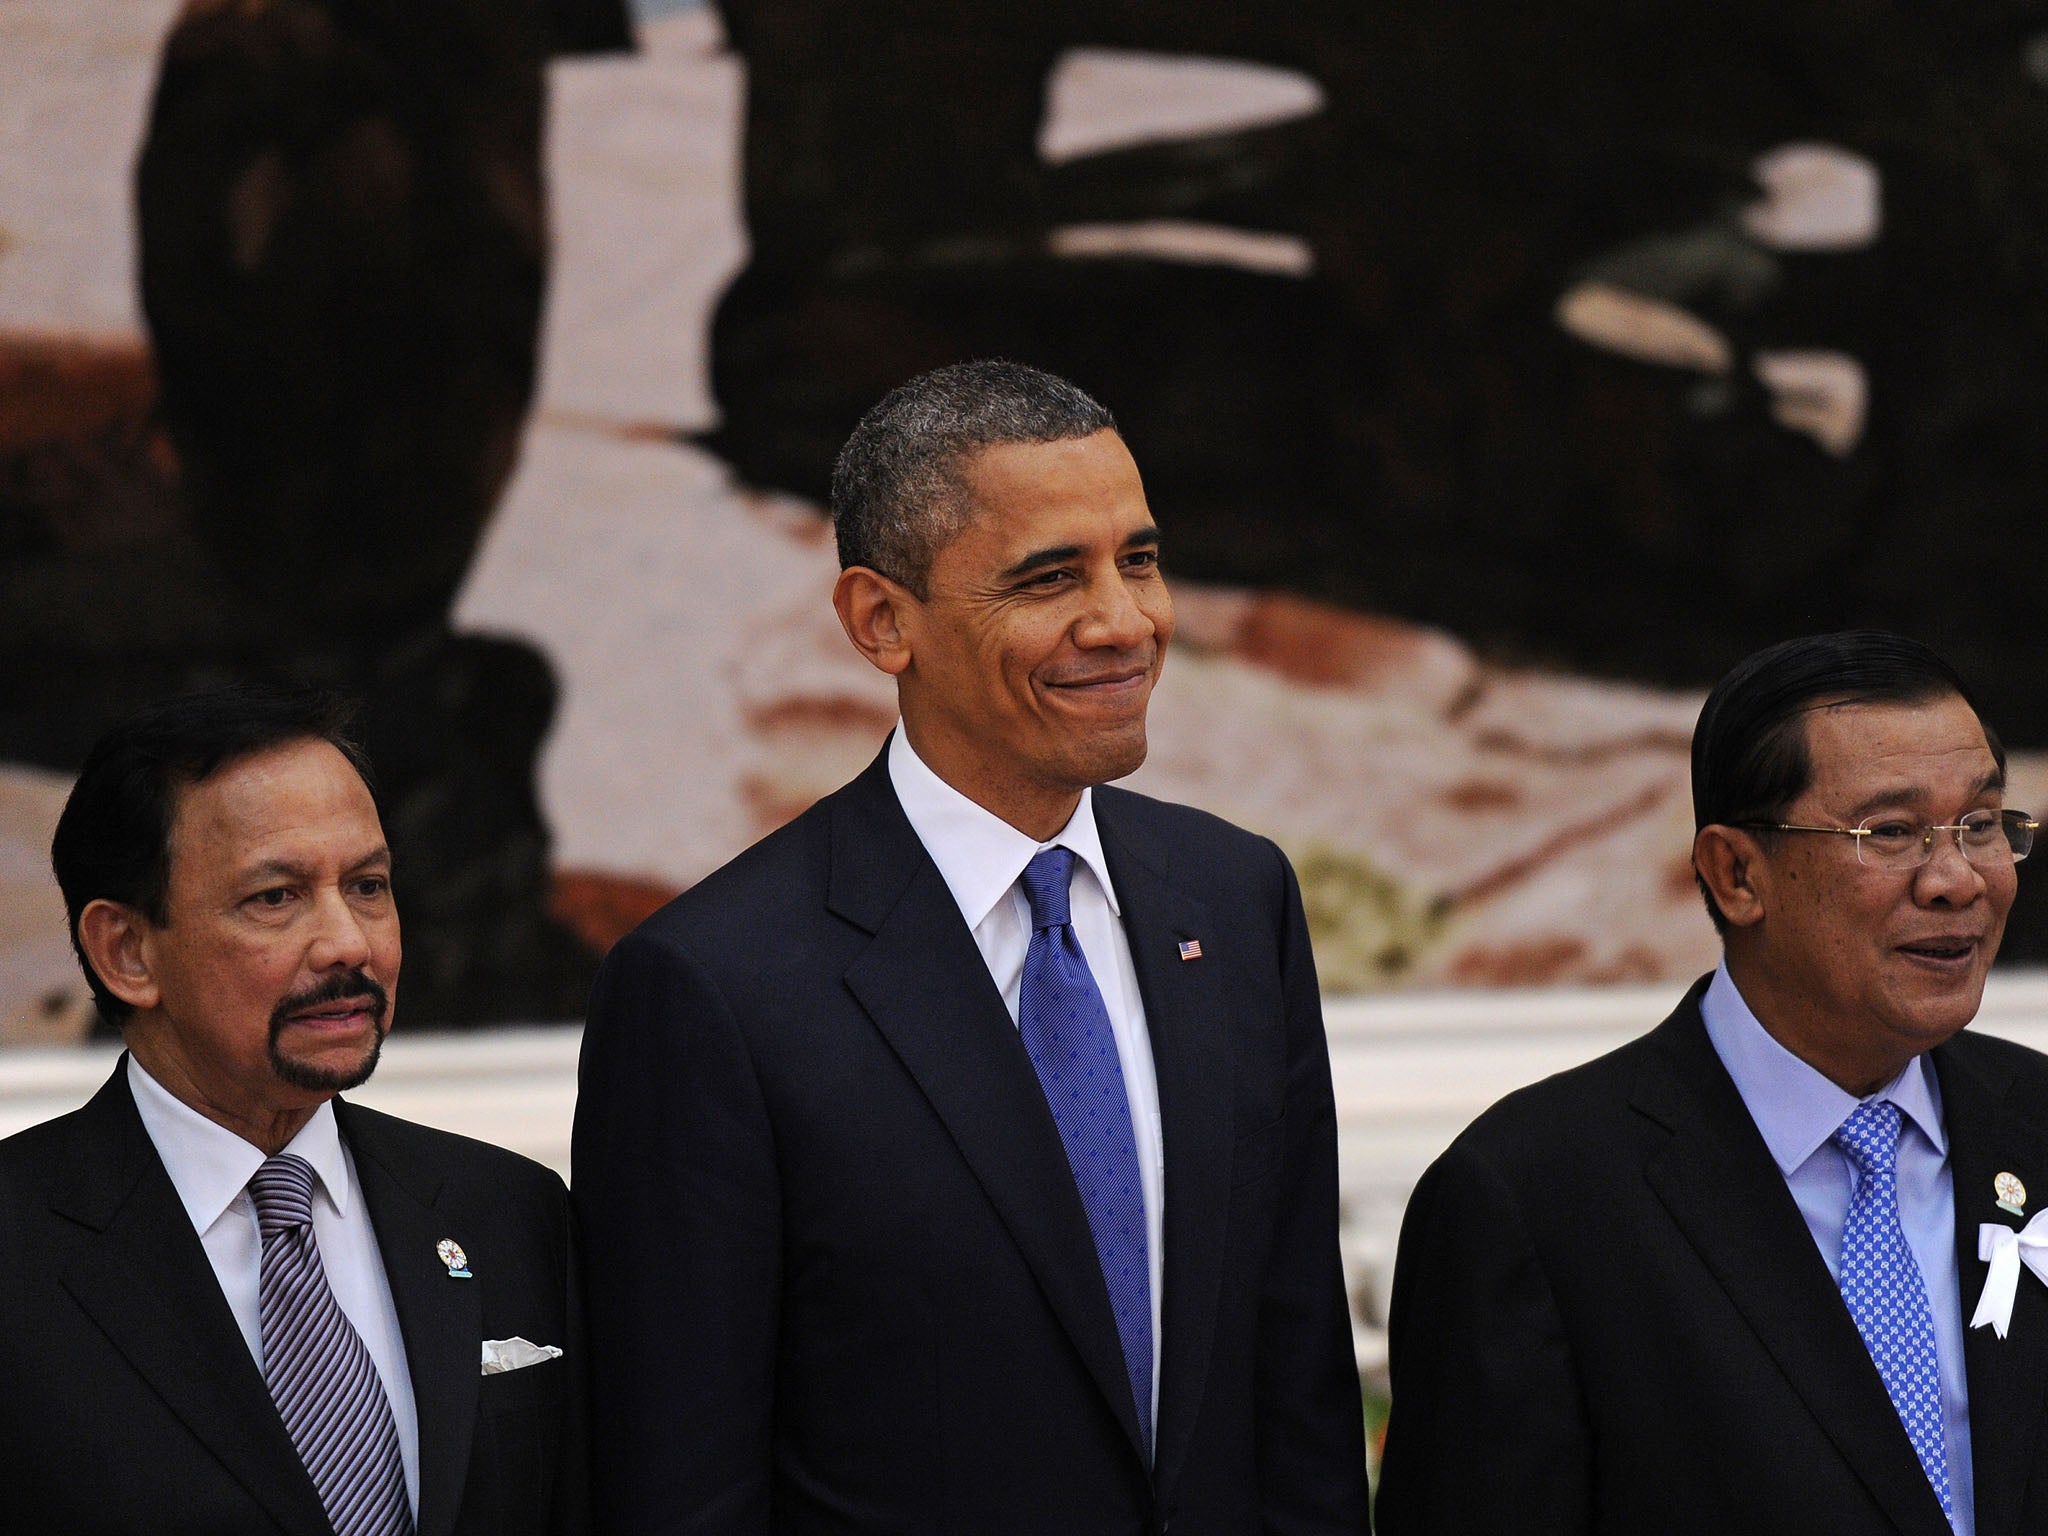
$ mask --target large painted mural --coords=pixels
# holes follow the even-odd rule
[[[575,1017],[596,956],[626,925],[854,772],[890,727],[890,689],[844,645],[826,603],[834,563],[820,501],[832,454],[862,408],[914,370],[996,352],[1068,372],[1119,413],[1164,527],[1182,618],[1139,788],[1202,804],[1277,837],[1301,869],[1328,989],[1676,981],[1711,963],[1714,941],[1689,880],[1685,742],[1704,686],[1748,649],[1795,632],[1869,622],[1921,634],[1973,673],[2016,755],[2015,802],[2048,804],[2048,634],[2033,619],[2045,555],[2033,510],[2048,337],[2048,2],[1909,10],[1844,1],[1770,6],[1226,5],[641,0],[11,0],[0,35],[0,1041],[73,1039],[92,1025],[43,860],[68,770],[111,715],[157,693],[244,673],[321,679],[361,694],[398,860],[410,1025]],[[2043,902],[2022,898],[2008,955],[2048,953]]]

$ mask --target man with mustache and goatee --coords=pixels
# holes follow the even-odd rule
[[[1174,625],[1155,526],[1133,458],[1106,410],[1070,383],[997,361],[959,365],[912,380],[873,408],[843,449],[834,477],[838,617],[853,646],[896,683],[902,726],[861,776],[685,894],[617,945],[599,978],[584,1045],[573,1158],[589,1270],[599,1525],[614,1532],[919,1532],[1022,1536],[1362,1534],[1367,1518],[1361,1403],[1338,1253],[1333,1093],[1309,941],[1294,875],[1276,846],[1212,817],[1107,786],[1144,760],[1147,704]]]
[[[582,1532],[588,1525],[582,1353],[566,1192],[554,1174],[506,1151],[345,1104],[335,1095],[370,1076],[390,1021],[401,957],[389,850],[345,710],[326,695],[242,685],[160,704],[111,731],[91,751],[61,818],[51,849],[75,947],[101,1012],[122,1030],[128,1053],[87,1106],[0,1142],[0,1523],[12,1530],[115,1536],[264,1532],[306,1536],[447,1536]]]

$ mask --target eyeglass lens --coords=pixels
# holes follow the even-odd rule
[[[1861,861],[1892,869],[1916,868],[1932,859],[1937,836],[1953,832],[1964,857],[1974,864],[1991,865],[2024,859],[2031,850],[2034,832],[2029,818],[2020,811],[1985,811],[1968,814],[1958,824],[1919,824],[1875,818],[1860,824],[1865,834],[1855,840]]]

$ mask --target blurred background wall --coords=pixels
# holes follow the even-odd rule
[[[890,688],[844,645],[826,603],[834,562],[820,503],[832,453],[864,407],[912,371],[995,352],[1067,372],[1119,413],[1164,527],[1183,620],[1138,787],[1204,805],[1277,837],[1301,869],[1329,991],[1679,983],[1712,963],[1715,944],[1689,879],[1685,744],[1702,690],[1742,653],[1789,634],[1869,622],[1921,635],[1970,672],[2017,755],[2013,800],[2038,807],[2048,780],[2036,475],[2048,347],[2048,3],[1421,4],[755,0],[5,0],[0,47],[0,1041],[71,1040],[91,1024],[45,867],[48,831],[83,748],[114,715],[162,692],[244,674],[316,678],[363,694],[400,871],[407,1027],[575,1018],[596,956],[630,923],[857,770],[892,723]],[[2041,898],[2022,895],[2007,959],[2048,952]]]

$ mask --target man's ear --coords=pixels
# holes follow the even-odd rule
[[[833,589],[833,606],[850,641],[876,668],[892,676],[900,676],[911,663],[910,632],[919,600],[902,585],[870,567],[854,566],[842,570]]]
[[[98,978],[112,995],[139,1010],[154,1008],[161,999],[161,990],[153,971],[152,947],[147,940],[153,929],[141,913],[125,904],[102,898],[89,902],[80,914],[78,925],[79,943]]]
[[[1764,918],[1768,881],[1760,844],[1754,835],[1742,829],[1719,824],[1711,824],[1698,830],[1693,848],[1693,866],[1731,927],[1749,927]]]

